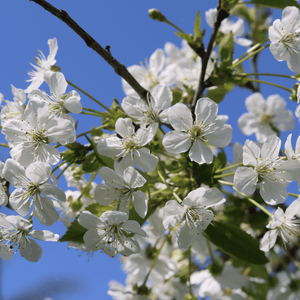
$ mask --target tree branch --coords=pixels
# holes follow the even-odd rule
[[[214,25],[213,32],[210,39],[207,49],[205,53],[202,57],[202,64],[201,73],[200,75],[198,87],[193,100],[192,107],[193,108],[194,108],[197,100],[203,96],[203,93],[206,87],[205,84],[205,76],[207,67],[213,47],[213,46],[217,33],[222,21],[229,16],[228,12],[222,9],[221,4],[221,0],[218,1],[217,13],[217,17],[216,21]]]
[[[60,10],[55,7],[46,1],[44,0],[28,0],[32,1],[41,6],[46,10],[61,20],[80,36],[85,42],[87,46],[91,48],[101,56],[108,64],[112,66],[116,73],[122,77],[136,92],[142,99],[146,100],[148,91],[141,86],[136,80],[128,71],[124,65],[119,62],[111,55],[110,51],[106,50],[85,31],[71,18],[65,10]]]

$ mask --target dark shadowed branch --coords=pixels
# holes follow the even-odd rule
[[[108,64],[112,66],[116,73],[122,77],[136,92],[142,99],[146,100],[147,96],[147,90],[142,87],[128,71],[124,65],[119,62],[111,55],[110,51],[106,50],[95,40],[74,21],[68,14],[65,10],[60,10],[55,7],[46,1],[44,0],[28,0],[32,1],[41,6],[46,10],[61,20],[66,24],[82,38],[85,42],[87,46],[91,48],[101,56]]]

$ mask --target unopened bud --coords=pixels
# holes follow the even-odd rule
[[[51,71],[54,72],[60,72],[61,70],[61,68],[60,67],[56,65],[52,65],[50,68]]]
[[[165,16],[158,10],[154,8],[153,9],[149,9],[148,11],[150,18],[153,18],[151,19],[156,20],[162,22],[166,22],[167,20]]]

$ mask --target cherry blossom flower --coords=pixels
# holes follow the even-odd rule
[[[44,75],[46,71],[51,71],[51,67],[56,63],[55,57],[58,49],[57,40],[58,39],[54,38],[48,40],[49,50],[49,54],[47,58],[46,58],[42,52],[38,50],[39,52],[39,57],[36,57],[35,59],[37,66],[30,64],[36,69],[28,73],[31,78],[26,81],[31,82],[31,83],[24,92],[29,93],[33,90],[39,88],[44,81]]]
[[[208,98],[202,98],[197,101],[195,110],[196,120],[193,122],[192,114],[188,107],[181,103],[178,103],[172,107],[169,113],[169,122],[175,130],[167,133],[163,139],[163,144],[166,150],[176,154],[188,151],[190,148],[189,155],[190,159],[197,162],[198,164],[211,163],[213,159],[213,154],[211,149],[207,145],[223,148],[229,144],[232,138],[232,127],[226,123],[225,119],[220,116],[217,116],[218,109],[218,105]]]
[[[168,123],[168,119],[166,115],[168,109],[172,102],[172,93],[171,89],[163,85],[158,84],[152,91],[150,96],[146,102],[140,98],[134,95],[130,95],[123,99],[122,106],[124,110],[130,117],[138,119],[142,125],[147,125],[156,122],[160,121],[164,123]]]
[[[2,184],[0,181],[0,206],[3,205],[1,206],[6,206],[8,202],[8,198],[7,194],[4,189]],[[0,178],[3,178],[2,172],[4,167],[4,163],[0,161]]]
[[[260,249],[263,251],[268,252],[274,245],[279,234],[286,248],[287,244],[297,243],[300,236],[300,220],[295,218],[295,216],[298,212],[300,208],[300,200],[297,199],[287,208],[285,212],[279,207],[277,209],[274,214],[274,217],[269,223],[266,227],[271,230],[266,232],[261,241],[260,242]]]
[[[243,19],[239,18],[236,22],[232,22],[228,17],[221,22],[221,27],[220,25],[219,31],[224,33],[225,34],[229,33],[231,30],[233,34],[235,42],[240,45],[249,47],[252,43],[252,41],[248,39],[244,38],[239,38],[239,36],[243,35],[245,30],[244,28],[244,24]],[[209,9],[209,10],[205,12],[205,17],[208,24],[211,28],[213,28],[216,21],[217,15],[217,8],[213,8],[215,9]]]
[[[81,98],[79,94],[74,90],[65,95],[68,84],[62,72],[45,72],[44,78],[50,89],[51,94],[49,97],[45,92],[38,90],[33,90],[28,96],[28,98],[33,100],[37,99],[46,101],[49,105],[49,108],[51,113],[51,117],[55,116],[70,119],[69,112],[77,114],[82,112]]]
[[[265,202],[270,205],[276,205],[284,202],[288,195],[286,188],[289,184],[291,182],[295,180],[299,177],[299,165],[292,162],[292,160],[283,160],[278,158],[281,144],[281,140],[274,135],[269,137],[261,147],[248,139],[243,147],[243,164],[250,167],[238,167],[234,176],[234,183],[238,191],[250,196],[254,191],[258,185],[260,188],[260,194]]]
[[[114,168],[118,173],[122,173],[125,168],[129,166],[134,167],[134,161],[141,170],[145,172],[153,172],[158,162],[158,158],[150,153],[150,151],[146,148],[140,148],[148,144],[152,140],[154,136],[153,132],[148,129],[144,128],[139,128],[136,133],[131,119],[127,118],[119,118],[116,123],[115,126],[116,131],[121,138],[115,135],[108,138],[99,140],[97,147],[98,152],[102,155],[110,157],[116,157]]]
[[[94,199],[101,205],[109,205],[115,200],[119,200],[115,208],[119,211],[129,213],[129,205],[131,200],[137,213],[143,218],[144,218],[147,212],[147,197],[145,193],[141,191],[136,191],[136,188],[142,186],[146,183],[146,179],[137,171],[132,167],[130,166],[125,169],[123,173],[119,174],[109,168],[105,167],[101,168],[99,172],[99,176],[104,180],[104,183],[100,184],[95,188]]]
[[[58,241],[60,235],[55,234],[50,231],[46,230],[38,231],[40,230],[32,230],[33,226],[31,222],[24,218],[20,216],[8,216],[0,215],[0,240],[6,240],[8,244],[11,244],[9,249],[13,249],[16,245],[18,250],[19,250],[22,257],[29,261],[33,262],[37,262],[41,258],[43,251],[39,244],[34,240],[30,238],[32,238],[44,241]]]
[[[269,38],[271,42],[270,50],[276,60],[281,61],[287,61],[288,67],[292,72],[299,73],[300,71],[300,51],[299,47],[300,39],[300,13],[299,9],[293,6],[288,6],[283,9],[281,22],[278,18],[273,23],[273,24],[269,29]]]
[[[50,119],[49,106],[45,101],[34,100],[30,100],[24,112],[24,120],[18,120],[12,119],[7,121],[1,131],[6,135],[6,139],[12,148],[10,152],[11,157],[21,163],[22,165],[27,166],[31,163],[37,161],[41,161],[56,165],[60,159],[59,150],[48,144],[58,142],[65,145],[65,142],[72,134],[74,130],[74,126],[71,121],[59,118]]]
[[[143,236],[147,236],[145,232],[141,229],[139,224],[135,221],[128,220],[128,214],[117,211],[106,211],[99,218],[87,211],[83,211],[80,215],[78,219],[79,224],[88,229],[83,238],[86,245],[95,252],[101,249],[107,254],[112,257],[114,257],[118,251],[121,255],[127,256],[140,251],[140,246],[133,237],[127,237],[128,234],[133,233]]]
[[[139,65],[134,65],[129,67],[128,70],[135,78],[140,84],[142,86],[147,90],[151,91],[157,84],[161,84],[169,86],[173,83],[175,78],[175,74],[172,70],[172,66],[164,67],[165,63],[165,55],[162,49],[157,49],[151,56],[149,60],[149,64],[145,66]],[[136,93],[130,85],[122,78],[122,86],[124,91],[127,96],[136,95]]]
[[[26,169],[17,162],[9,158],[5,163],[3,170],[3,177],[9,181],[11,185],[15,186],[17,189],[12,192],[9,198],[9,202],[13,209],[15,209],[20,215],[24,216],[29,213],[31,205],[33,206],[33,215],[43,224],[49,226],[58,220],[59,216],[53,205],[52,199],[58,201],[66,201],[65,193],[59,188],[52,184],[48,183],[52,170],[51,166],[49,164],[42,162],[35,162],[28,166]]]
[[[215,216],[212,211],[207,208],[218,206],[226,201],[221,192],[215,187],[207,189],[203,187],[201,187],[188,194],[181,204],[174,200],[171,200],[166,203],[164,210],[163,224],[166,229],[173,227],[177,224],[181,223],[176,233],[178,244],[180,248],[188,248],[195,240],[200,233],[207,228]]]
[[[25,90],[15,88],[12,84],[12,91],[14,98],[13,97],[14,102],[3,100],[6,103],[1,110],[1,123],[3,127],[5,123],[5,122],[10,119],[15,119],[22,120],[24,117],[24,105],[26,101],[26,95],[24,91]]]
[[[250,135],[255,133],[257,139],[261,144],[266,140],[268,136],[272,135],[276,135],[277,131],[286,131],[293,130],[294,126],[294,119],[292,111],[286,109],[286,104],[285,100],[278,95],[272,95],[268,97],[266,101],[265,101],[260,93],[254,93],[247,98],[245,103],[247,108],[249,112],[242,115],[238,120],[238,124],[242,132],[246,135]]]

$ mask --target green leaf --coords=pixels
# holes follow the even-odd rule
[[[234,88],[234,84],[229,82],[230,83],[227,83],[222,86],[217,87],[213,89],[209,89],[206,94],[206,98],[207,97],[211,99],[218,104],[219,103],[224,99],[225,95],[229,92]]]
[[[234,39],[232,31],[229,32],[229,33],[224,36],[219,45],[219,49],[218,50],[221,61],[220,69],[223,70],[231,66],[232,65],[234,49]]]
[[[259,242],[250,235],[244,231],[237,227],[227,223],[214,221],[212,223],[203,233],[207,238],[221,250],[226,253],[241,260],[257,265],[265,264],[269,262],[264,252],[259,249]]]
[[[225,150],[223,150],[219,152],[216,157],[213,163],[214,165],[215,170],[217,170],[225,167],[226,165],[227,160],[226,155],[224,151]]]
[[[172,91],[173,98],[172,103],[172,105],[174,105],[180,101],[182,96],[182,92],[180,90],[176,89],[175,89],[173,90]]]
[[[197,12],[195,21],[194,26],[194,36],[197,40],[197,38],[201,38],[202,34],[201,36],[201,21],[199,9]]]
[[[113,207],[111,206],[104,206],[97,203],[94,203],[90,205],[85,208],[85,210],[90,211],[90,212],[98,217],[99,217],[106,211],[112,211],[113,209]]]
[[[180,32],[175,32],[176,35],[181,38],[187,41],[187,42],[192,44],[193,42],[193,36],[186,33]]]
[[[77,219],[75,219],[68,228],[66,233],[59,239],[59,242],[73,242],[80,243],[80,244],[84,243],[83,239],[83,235],[87,232],[87,229],[82,226],[78,223]]]
[[[92,127],[91,133],[92,137],[97,136],[101,136],[103,133],[102,129],[98,127]]]
[[[251,3],[252,4],[262,5],[267,6],[272,8],[276,8],[283,9],[288,6],[294,6],[300,9],[300,5],[298,4],[296,0],[252,0]]]
[[[99,170],[100,167],[104,167],[105,166],[113,169],[113,159],[105,156],[100,155],[96,155],[95,152],[92,152],[85,157],[85,160],[82,165],[82,170],[87,173],[92,173]]]

